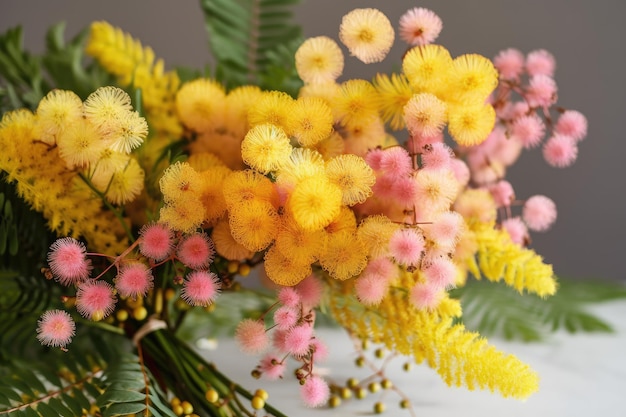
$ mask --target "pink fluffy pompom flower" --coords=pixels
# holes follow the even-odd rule
[[[86,256],[86,248],[84,244],[71,237],[64,237],[56,240],[51,246],[47,258],[50,269],[55,278],[63,285],[67,286],[80,283],[90,276],[89,274],[92,268],[91,262]]]
[[[238,325],[235,332],[235,339],[243,352],[249,354],[256,354],[265,350],[269,344],[269,339],[265,329],[264,323],[261,321],[249,319],[243,319]]]
[[[328,385],[321,377],[313,376],[306,380],[304,384],[301,387],[301,396],[305,404],[310,407],[317,407],[325,404],[330,396],[330,390]]]
[[[538,231],[544,231],[550,228],[556,219],[557,215],[557,211],[555,203],[548,197],[541,195],[535,195],[527,200],[523,206],[522,215],[523,220],[531,230]]]
[[[145,256],[156,261],[161,261],[169,256],[173,247],[173,232],[164,224],[157,223],[153,224],[144,225],[140,231],[139,251]]]
[[[409,10],[402,15],[399,22],[399,35],[408,45],[423,45],[431,43],[439,36],[443,26],[441,18],[429,9],[416,7]]]
[[[38,322],[37,333],[37,338],[43,345],[47,346],[65,348],[71,341],[75,333],[75,323],[71,317],[67,312],[60,310],[50,310],[43,313],[43,314]]]
[[[76,296],[76,307],[79,313],[84,317],[94,321],[98,321],[108,316],[114,309],[116,301],[112,286],[106,282],[93,280],[84,282],[79,285]]]
[[[208,306],[214,301],[219,294],[221,287],[220,281],[216,274],[208,271],[195,271],[188,274],[183,284],[183,288],[181,292],[181,298],[189,304],[193,306]]]
[[[206,268],[212,261],[215,255],[215,251],[213,242],[207,234],[203,233],[196,233],[185,238],[180,244],[177,252],[179,260],[188,267],[194,269],[199,269]]]
[[[133,264],[124,265],[121,269],[115,280],[115,286],[121,296],[135,298],[138,296],[145,296],[148,291],[153,287],[153,279],[152,271],[145,265],[141,263],[131,263]]]

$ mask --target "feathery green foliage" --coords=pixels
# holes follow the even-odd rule
[[[291,7],[300,0],[201,0],[201,6],[205,16],[205,26],[208,33],[211,51],[216,62],[215,76],[230,88],[246,84],[257,84],[263,89],[280,89],[294,96],[300,84],[295,68],[294,56],[295,51],[302,41],[301,27],[291,21],[293,14]]]

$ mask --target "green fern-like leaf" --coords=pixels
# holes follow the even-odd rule
[[[201,0],[200,4],[205,16],[205,26],[208,33],[210,47],[216,61],[215,76],[230,88],[246,84],[255,84],[265,89],[274,89],[278,87],[293,94],[294,86],[300,82],[294,70],[294,51],[301,42],[301,28],[292,22],[293,14],[291,7],[300,0]]]
[[[585,310],[587,304],[626,298],[626,287],[619,284],[600,281],[584,281],[562,280],[556,294],[546,300],[530,294],[521,296],[513,290],[503,285],[483,282],[470,282],[465,287],[454,290],[452,296],[460,297],[463,307],[463,320],[467,327],[486,335],[498,335],[510,340],[537,341],[544,339],[550,333],[559,330],[564,330],[571,333],[582,332],[612,332],[610,324]]]

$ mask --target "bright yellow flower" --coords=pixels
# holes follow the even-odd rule
[[[417,194],[415,200],[416,210],[420,217],[419,221],[433,221],[442,212],[448,210],[455,199],[459,190],[459,186],[455,176],[451,171],[442,171],[418,170],[414,177]]]
[[[454,59],[449,85],[449,91],[447,96],[460,102],[483,103],[496,87],[498,83],[498,72],[490,60],[478,54],[465,54]]]
[[[446,89],[452,66],[452,59],[448,50],[439,45],[430,44],[412,48],[405,56],[402,63],[403,72],[416,92],[428,92],[436,94]]]
[[[273,246],[265,253],[264,265],[267,275],[275,284],[286,286],[292,286],[297,284],[312,273],[311,264],[304,262],[299,262],[291,256],[285,256]]]
[[[333,81],[321,83],[311,84],[307,84],[301,87],[299,94],[299,98],[308,97],[317,97],[323,99],[329,107],[333,108],[333,104],[337,95],[340,94],[341,85]]]
[[[325,242],[325,237],[323,231],[307,231],[301,228],[293,219],[290,218],[285,220],[276,237],[274,246],[285,256],[292,257],[297,263],[313,263],[323,251]]]
[[[383,60],[393,45],[395,34],[392,26],[389,20],[383,13],[376,9],[370,8],[355,9],[343,16],[339,36],[342,43],[350,50],[351,54],[365,63],[379,62]]]
[[[220,166],[225,166],[224,162],[214,154],[209,152],[198,152],[190,155],[187,161],[197,172],[201,172],[209,168]]]
[[[441,132],[445,124],[447,115],[447,107],[445,103],[432,94],[428,93],[421,93],[413,95],[404,108],[404,117],[407,128],[412,135],[419,135],[425,137],[431,137]]]
[[[295,63],[298,74],[305,83],[320,83],[333,81],[342,74],[344,63],[344,57],[341,50],[335,41],[328,37],[324,36],[320,36],[307,39],[300,46],[296,52],[295,57]]]
[[[214,80],[201,78],[185,83],[176,94],[176,110],[182,122],[189,128],[197,132],[204,132],[211,129],[216,119],[214,114],[219,106],[223,105],[226,95],[223,86]]]
[[[225,216],[212,229],[211,237],[215,245],[215,249],[218,254],[229,260],[240,260],[247,259],[253,256],[254,253],[235,241],[232,235],[228,220]]]
[[[326,244],[326,249],[320,257],[320,264],[330,275],[333,279],[346,280],[355,276],[361,273],[367,264],[367,254],[363,244],[356,233],[342,232],[333,234],[329,236]]]
[[[339,214],[341,205],[342,194],[340,188],[336,185],[330,182],[327,178],[318,176],[311,176],[302,180],[297,184],[288,199],[287,204],[296,222],[304,229],[310,231],[319,230],[325,227]]]
[[[205,223],[211,224],[219,219],[226,211],[227,207],[223,191],[223,185],[225,178],[231,173],[230,169],[222,165],[218,165],[207,168],[199,173],[201,181],[199,191],[199,197],[205,209],[205,215],[204,219]]]
[[[96,187],[105,194],[105,198],[111,203],[119,205],[127,203],[131,201],[140,194],[143,188],[145,175],[135,158],[129,158],[126,165],[122,170],[114,172],[111,176],[99,176],[97,175],[93,177],[93,182]]]
[[[448,106],[448,130],[450,134],[457,143],[463,146],[471,146],[480,144],[486,139],[493,129],[496,117],[495,111],[491,105],[482,103],[473,105],[462,105]]]
[[[229,208],[229,223],[231,232],[234,239],[248,250],[255,252],[261,251],[265,249],[272,243],[278,232],[280,224],[280,218],[274,206],[266,202],[257,200],[251,200]]]
[[[39,102],[36,113],[37,117],[34,135],[40,140],[51,145],[56,143],[59,134],[83,117],[83,104],[81,99],[74,92],[63,90],[52,90]]]
[[[159,222],[164,223],[171,229],[176,231],[180,231],[184,233],[191,233],[198,229],[204,220],[205,210],[204,206],[197,196],[188,194],[179,197],[175,200],[168,203],[160,209],[160,213]]]
[[[330,108],[323,99],[314,97],[304,97],[297,100],[290,116],[289,125],[289,132],[302,146],[309,147],[313,146],[330,135],[333,128],[333,115]]]
[[[244,162],[258,171],[265,174],[269,172],[277,170],[283,162],[289,158],[292,149],[289,138],[281,127],[270,124],[261,124],[253,127],[246,135],[241,146],[241,154]]]
[[[383,121],[377,116],[369,122],[358,124],[355,123],[340,132],[344,138],[344,152],[354,154],[358,156],[364,157],[369,150],[379,147],[386,147],[387,139],[388,136],[385,131],[385,127]]]
[[[117,87],[109,86],[99,88],[94,92],[88,96],[84,103],[84,113],[86,118],[106,137],[115,126],[118,120],[134,110],[132,109],[130,96],[123,90]]]
[[[454,204],[454,210],[459,213],[469,222],[473,222],[477,221],[486,223],[495,221],[497,217],[497,207],[495,202],[489,191],[484,189],[466,189],[458,196]]]
[[[370,166],[360,157],[350,154],[337,156],[326,163],[326,172],[330,182],[336,184],[342,190],[342,204],[350,206],[359,203],[363,203],[372,193],[371,187],[373,186],[376,180],[374,173]]]
[[[325,139],[319,142],[310,148],[316,151],[326,160],[330,159],[339,155],[344,154],[345,146],[344,141],[342,137],[339,133],[335,131]]]
[[[293,108],[294,99],[286,93],[281,91],[264,92],[260,95],[255,103],[250,108],[248,114],[248,122],[251,127],[262,124],[272,124],[287,130],[289,115]]]
[[[187,162],[176,162],[168,167],[163,173],[162,177],[159,181],[160,189],[163,195],[163,198],[166,203],[190,195],[196,198],[199,196],[201,181],[198,172],[191,167]]]
[[[233,171],[224,179],[223,188],[223,193],[227,207],[233,209],[242,204],[252,201],[258,201],[268,203],[277,208],[278,202],[278,195],[275,186],[268,178],[257,172],[252,170],[246,170],[242,171]]]
[[[315,150],[307,148],[294,148],[291,153],[289,159],[282,164],[277,177],[277,183],[286,188],[292,188],[298,182],[305,178],[312,176],[323,176],[325,172],[325,162],[322,156]]]
[[[128,112],[117,120],[117,123],[111,125],[111,129],[106,137],[109,147],[113,150],[127,154],[142,144],[148,133],[148,125],[145,119],[136,112]]]
[[[81,118],[68,124],[64,129],[62,133],[57,136],[57,144],[59,148],[59,154],[66,163],[69,169],[80,168],[85,168],[96,162],[102,155],[105,149],[106,144],[102,139],[95,127],[87,119]]]
[[[358,228],[358,235],[363,244],[364,244],[365,250],[372,259],[381,256],[387,256],[389,252],[388,247],[389,241],[394,233],[399,227],[399,225],[395,224],[387,217],[383,215],[373,215],[365,218]]]
[[[327,238],[330,235],[338,233],[355,233],[357,230],[356,217],[354,211],[349,208],[345,206],[342,206],[338,216],[336,216],[330,224],[324,228],[324,232]]]
[[[339,119],[343,125],[348,127],[370,123],[378,117],[378,95],[376,89],[368,81],[357,79],[352,79],[342,83],[340,94],[337,96],[333,105]]]
[[[382,118],[393,130],[399,130],[405,127],[403,114],[405,106],[413,95],[413,91],[404,74],[392,74],[390,78],[387,74],[378,73],[374,80],[374,85],[378,93]]]

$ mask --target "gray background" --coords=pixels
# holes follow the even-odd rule
[[[297,20],[303,25],[306,36],[327,35],[336,39],[339,23],[343,14],[355,7],[375,7],[384,11],[395,25],[403,12],[414,6],[429,7],[443,19],[444,28],[438,42],[446,46],[454,56],[474,51],[490,58],[506,47],[515,47],[525,52],[540,48],[550,50],[557,59],[556,81],[559,87],[559,105],[584,112],[589,120],[589,136],[580,145],[578,161],[569,169],[552,169],[544,162],[538,150],[527,152],[509,172],[509,179],[515,187],[518,198],[526,198],[534,194],[544,194],[554,199],[559,209],[559,219],[548,233],[534,234],[532,246],[554,265],[557,274],[566,277],[624,279],[623,267],[626,203],[625,170],[623,160],[626,150],[623,128],[626,105],[626,48],[624,44],[626,37],[626,2],[618,0],[435,0],[418,2],[401,0],[306,0],[297,9]],[[72,36],[91,21],[102,19],[122,28],[152,47],[170,65],[203,66],[209,59],[201,12],[197,1],[135,0],[112,0],[99,2],[82,0],[44,1],[24,0],[0,0],[0,32],[21,23],[25,31],[25,44],[35,52],[42,51],[45,30],[53,23],[63,20],[67,22],[67,33]],[[403,47],[399,43],[382,65],[368,66],[348,57],[345,74],[350,77],[370,77],[377,71],[387,71],[398,66]]]

